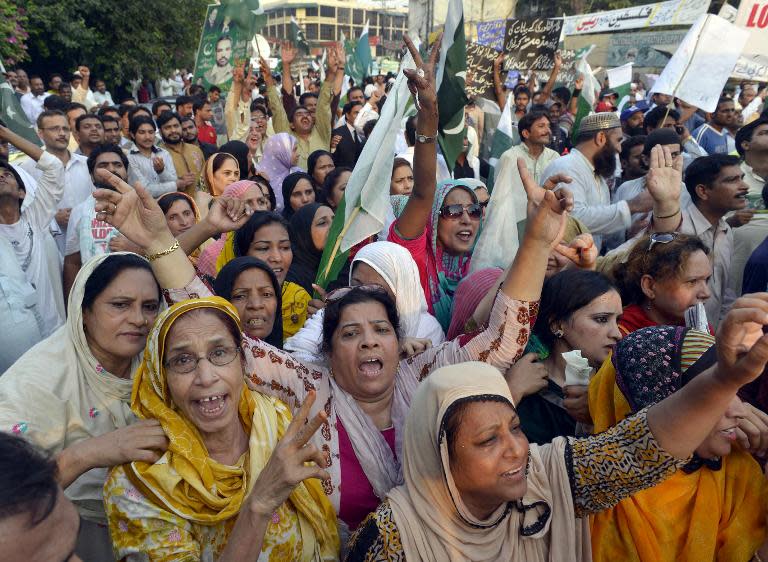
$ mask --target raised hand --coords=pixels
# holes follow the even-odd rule
[[[528,218],[526,226],[525,236],[554,248],[562,238],[567,222],[567,213],[573,208],[573,197],[570,191],[564,188],[553,191],[558,184],[572,182],[570,177],[559,174],[548,179],[543,186],[538,186],[530,174],[523,159],[518,157],[518,168],[528,199]]]
[[[435,72],[440,53],[440,49],[442,41],[442,33],[435,42],[426,63],[423,60],[419,52],[408,35],[404,33],[403,38],[407,47],[412,56],[417,68],[415,69],[404,69],[403,71],[408,80],[408,86],[412,95],[416,96],[419,105],[424,106],[430,109],[436,107],[437,101],[437,97],[435,81]]]
[[[423,352],[433,346],[430,339],[405,337],[400,342],[400,359],[406,359]]]
[[[570,260],[575,266],[581,269],[590,270],[595,269],[598,254],[598,250],[594,243],[592,235],[588,233],[584,233],[575,237],[569,245],[561,243],[554,247],[554,251]]]
[[[263,57],[259,59],[259,63],[260,71],[264,80],[266,85],[270,88],[274,86],[274,81],[268,63]]]
[[[233,68],[233,83],[236,84],[242,85],[244,81],[245,77],[245,72],[243,66],[238,65]]]
[[[248,498],[251,510],[259,514],[269,517],[284,503],[296,486],[306,479],[313,478],[328,479],[329,475],[324,468],[328,465],[325,457],[316,446],[309,444],[310,439],[327,419],[327,414],[322,410],[310,420],[308,419],[310,410],[315,401],[315,391],[310,391],[301,407],[294,417],[283,436],[274,449],[266,465],[261,471],[256,480],[252,491]]]
[[[249,64],[247,68],[247,72],[245,76],[244,83],[244,88],[247,92],[251,92],[257,85],[257,80],[253,73],[253,67]]]
[[[548,373],[545,364],[538,361],[538,355],[535,353],[529,353],[522,356],[519,360],[509,367],[504,375],[515,403],[518,404],[525,397],[537,393],[548,385]]]
[[[219,197],[214,199],[204,220],[210,227],[212,232],[221,233],[230,232],[238,229],[244,225],[253,212],[249,205],[240,199],[232,198]]]
[[[768,362],[768,335],[763,335],[763,326],[768,325],[768,293],[755,293],[745,295],[735,301],[731,309],[719,326],[716,337],[716,343],[718,360],[716,373],[718,377],[731,386],[740,387],[752,381],[762,374]]]
[[[97,169],[94,173],[97,180],[106,183],[114,189],[97,189],[93,195],[96,200],[95,209],[97,213],[97,218],[106,222],[115,227],[130,240],[145,250],[152,248],[153,244],[161,241],[165,242],[173,238],[168,227],[164,214],[155,200],[145,188],[138,183],[133,188],[118,176],[104,169]]]
[[[281,52],[281,56],[284,68],[288,66],[295,60],[297,53],[297,48],[288,42],[284,42],[282,46]]]
[[[743,448],[759,457],[765,457],[768,446],[768,414],[746,402],[742,404],[744,416],[739,418],[737,430],[737,439]]]
[[[683,161],[682,152],[675,158],[669,146],[656,145],[651,149],[649,171],[646,177],[646,188],[655,202],[667,204],[674,203],[679,207],[682,181]]]

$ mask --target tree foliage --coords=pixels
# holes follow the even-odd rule
[[[108,83],[119,84],[136,77],[160,78],[175,68],[192,67],[208,0],[15,0],[24,5],[28,19],[30,69],[46,74],[55,71],[70,73],[82,64],[89,66],[93,75],[105,79]]]
[[[7,66],[12,66],[24,60],[28,57],[26,43],[28,36],[25,28],[27,24],[27,19],[25,10],[19,6],[19,2],[15,0],[0,0],[0,44],[0,59]]]

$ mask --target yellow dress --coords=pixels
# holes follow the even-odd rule
[[[282,286],[282,306],[283,328],[283,339],[284,341],[298,332],[303,326],[307,318],[307,306],[311,298],[305,289],[295,283],[286,281]]]

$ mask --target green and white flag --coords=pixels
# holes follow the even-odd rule
[[[377,123],[364,147],[349,179],[343,198],[337,209],[319,267],[316,283],[323,288],[336,279],[348,257],[349,249],[383,229],[390,204],[390,181],[396,140],[401,128],[401,121],[411,98],[403,68],[412,69],[416,67],[410,54],[406,54],[395,82],[387,97]]]
[[[514,106],[514,101],[513,94],[510,92],[492,140],[489,162],[491,169],[487,183],[488,191],[492,191],[494,183],[495,169],[500,158],[503,153],[521,142],[517,127],[512,125],[512,109]]]
[[[616,92],[618,101],[617,104],[617,109],[620,113],[623,108],[630,100],[632,73],[632,68],[633,64],[631,62],[621,66],[607,71],[609,83],[609,88]]]
[[[453,170],[457,158],[463,149],[465,133],[465,120],[464,107],[469,103],[465,90],[466,68],[466,46],[462,0],[449,0],[439,60],[437,70],[436,82],[438,86],[439,114],[438,140],[449,169]]]
[[[349,42],[346,43],[345,49],[347,56],[346,60],[345,73],[354,79],[356,85],[361,85],[364,78],[370,75],[370,70],[372,58],[369,40],[369,24],[367,20],[362,32],[355,45],[354,50],[350,48]]]
[[[292,15],[289,37],[291,42],[298,51],[306,55],[310,53],[309,45],[304,31],[300,26],[296,19]]]
[[[591,45],[580,57],[576,65],[577,75],[583,76],[584,80],[581,92],[577,102],[577,109],[572,130],[572,138],[575,139],[578,134],[579,124],[582,119],[594,111],[597,93],[601,90],[599,81],[594,76],[591,67],[587,60],[588,55],[593,49],[595,45]]]
[[[266,18],[263,8],[258,0],[221,0],[222,16],[227,17],[237,30],[239,36],[251,38],[262,28],[266,25]]]
[[[3,73],[0,73],[0,119],[7,125],[10,130],[41,147],[41,141],[36,132],[34,124],[31,124],[23,110],[11,84],[7,82]]]

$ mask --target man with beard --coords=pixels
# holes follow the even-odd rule
[[[17,82],[15,86],[15,92],[19,100],[20,100],[23,95],[31,91],[29,79],[27,74],[25,70],[21,68],[15,69]]]
[[[623,110],[620,115],[620,118],[625,141],[630,137],[646,134],[645,133],[643,125],[644,119],[644,114],[643,107],[638,104]]]
[[[611,195],[606,180],[614,177],[623,135],[619,118],[615,113],[605,112],[589,115],[581,121],[574,148],[569,154],[554,161],[543,171],[539,185],[543,184],[548,178],[557,174],[563,174],[572,178],[572,182],[566,186],[573,192],[574,200],[573,216],[583,222],[592,234],[597,248],[602,246],[603,236],[628,229],[631,224],[631,215],[635,213],[646,213],[653,209],[653,199],[646,190],[632,200],[611,203]]]
[[[205,161],[219,150],[214,144],[204,143],[199,141],[197,128],[194,119],[191,115],[180,117],[182,136],[182,141],[186,144],[198,147],[202,151]]]
[[[110,114],[100,115],[102,122],[104,133],[104,144],[120,144],[121,138],[120,123],[119,119]]]
[[[230,60],[232,53],[232,39],[227,35],[222,35],[217,41],[215,49],[215,65],[208,71],[204,74],[204,78],[210,85],[217,85],[226,82],[231,79],[233,70]]]
[[[504,199],[511,198],[514,202],[515,219],[518,225],[518,236],[521,241],[525,226],[527,203],[527,196],[517,166],[518,159],[522,159],[537,185],[542,185],[544,172],[548,169],[549,165],[560,157],[558,153],[547,147],[551,139],[550,120],[546,112],[540,111],[533,111],[524,115],[519,121],[517,126],[522,142],[506,151],[501,156],[496,166],[493,174],[495,190],[504,190],[508,194],[498,197]],[[488,213],[492,213],[493,209],[489,206]]]
[[[23,109],[30,123],[35,123],[38,117],[43,111],[43,102],[50,94],[46,92],[42,79],[38,76],[32,76],[29,81],[30,87],[30,91],[22,96],[20,102]]]
[[[101,120],[96,114],[86,114],[76,118],[74,134],[79,146],[76,153],[88,157],[94,149],[104,143],[104,128]]]
[[[646,174],[648,170],[643,156],[644,146],[646,135],[642,134],[625,138],[622,143],[620,155],[620,163],[622,170],[622,183],[642,177]]]
[[[170,153],[177,175],[177,187],[179,191],[183,191],[189,195],[194,196],[195,187],[205,161],[203,153],[199,147],[182,141],[182,127],[181,118],[174,112],[165,112],[156,119],[162,139],[161,147],[165,148]]]
[[[67,298],[75,278],[83,263],[94,257],[108,252],[109,240],[114,236],[116,229],[107,223],[97,218],[95,207],[95,199],[91,195],[72,210],[69,227],[67,231],[66,246],[63,271],[64,296]],[[87,161],[88,170],[94,186],[98,188],[112,189],[109,185],[98,181],[93,173],[98,169],[105,169],[127,181],[129,161],[123,150],[116,145],[99,145],[91,153]]]

